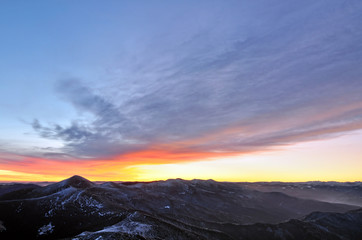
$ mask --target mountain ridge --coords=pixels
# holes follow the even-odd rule
[[[330,203],[307,199],[301,199],[278,191],[266,192],[256,190],[244,184],[228,182],[219,182],[212,180],[192,180],[172,179],[164,181],[126,183],[105,182],[98,184],[92,182],[80,176],[76,175],[59,182],[40,187],[20,189],[0,195],[0,220],[6,230],[0,233],[1,239],[27,238],[32,239],[95,239],[99,237],[106,239],[209,239],[282,239],[290,233],[296,238],[303,234],[295,229],[306,228],[313,232],[317,231],[320,223],[322,227],[328,227],[329,222],[320,219],[330,219],[337,222],[349,221],[353,215],[354,222],[359,225],[361,214],[357,206]],[[265,238],[257,238],[257,232],[262,232]],[[320,230],[324,236],[335,234]],[[337,235],[340,230],[332,226]],[[349,232],[341,231],[346,237]],[[277,232],[284,233],[278,237]],[[354,226],[353,221],[348,224]],[[356,234],[360,233],[355,229]]]

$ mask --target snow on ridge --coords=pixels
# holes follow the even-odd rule
[[[135,234],[143,236],[145,236],[145,234],[151,230],[152,226],[147,224],[134,221],[127,219],[124,220],[114,225],[112,225],[96,232],[96,233],[113,232],[119,232],[131,234]]]
[[[117,233],[117,232],[130,234],[133,235],[139,235],[143,237],[147,237],[146,236],[152,229],[152,225],[147,224],[132,220],[133,217],[139,213],[136,212],[131,214],[127,217],[127,218],[113,225],[104,228],[104,229],[94,232],[83,232],[74,238],[72,239],[77,239],[77,237],[97,235],[99,234],[106,233]]]

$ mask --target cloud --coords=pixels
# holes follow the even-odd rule
[[[63,140],[67,142],[74,142],[81,141],[92,136],[92,132],[91,132],[84,126],[80,126],[75,122],[73,122],[71,126],[67,127],[63,127],[59,125],[56,124],[52,127],[45,127],[41,125],[37,119],[35,119],[32,124],[33,129],[39,133],[39,135],[45,138],[55,139],[59,139]]]
[[[87,123],[79,119],[73,120],[70,126],[61,126],[58,124],[50,124],[50,126],[44,126],[36,119],[33,120],[32,127],[41,137],[51,139],[56,139],[64,141],[65,147],[56,153],[45,153],[46,156],[54,155],[63,156],[74,155],[81,158],[98,157],[107,157],[135,149],[137,144],[136,139],[132,138],[129,133],[136,129],[133,123],[128,119],[111,103],[104,98],[94,93],[87,87],[82,84],[79,80],[72,79],[58,81],[55,89],[60,94],[62,98],[68,101],[77,109],[81,112],[91,113],[94,117],[89,117]]]
[[[207,24],[188,26],[185,34],[180,36],[178,29],[167,28],[170,33],[166,39],[157,40],[156,35],[147,37],[147,43],[134,41],[136,46],[143,50],[127,53],[119,59],[119,66],[110,71],[106,82],[98,82],[98,86],[89,87],[82,80],[70,79],[59,81],[55,90],[79,111],[91,114],[86,124],[74,118],[68,127],[58,125],[44,126],[36,119],[33,123],[33,128],[42,137],[64,141],[63,153],[86,158],[112,158],[138,152],[157,151],[179,154],[189,152],[199,156],[259,151],[298,142],[326,138],[362,127],[362,71],[360,67],[362,56],[362,32],[360,28],[362,4],[353,1],[347,4],[337,1],[327,4],[311,2],[301,4],[292,2],[270,6],[267,12],[264,4],[243,7],[244,15],[227,8],[208,18]],[[174,162],[169,153],[164,156]],[[220,21],[223,15],[229,16]]]

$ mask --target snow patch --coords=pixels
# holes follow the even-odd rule
[[[21,204],[17,207],[16,212],[19,213],[23,210],[23,203],[19,203]]]
[[[45,212],[45,217],[50,217],[54,215],[54,209],[50,209],[46,214]]]
[[[0,221],[0,232],[6,231],[6,227],[4,225],[2,221]]]
[[[39,228],[38,233],[39,237],[41,235],[46,235],[52,233],[54,229],[54,227],[51,222],[47,225],[45,225]]]
[[[131,234],[137,234],[143,236],[151,229],[151,225],[146,224],[132,221],[123,221],[121,222],[116,224],[105,228],[103,230],[97,231],[97,233],[112,232],[121,232]]]
[[[152,226],[151,225],[131,220],[136,214],[137,216],[137,212],[130,214],[127,218],[122,221],[110,226],[104,228],[104,229],[94,232],[84,232],[76,236],[77,237],[72,239],[75,240],[79,237],[92,236],[102,233],[114,233],[118,232],[127,233],[133,235],[139,235],[145,237],[152,228]]]

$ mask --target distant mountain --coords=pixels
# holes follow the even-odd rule
[[[278,192],[261,192],[239,183],[218,182],[211,180],[194,180],[188,181],[180,179],[143,183],[132,182],[118,183],[109,182],[97,184],[79,176],[74,176],[66,180],[43,187],[35,186],[14,187],[10,185],[1,187],[3,194],[0,195],[0,219],[3,223],[0,239],[57,239],[66,238],[73,239],[135,239],[289,239],[313,239],[312,236],[328,236],[324,239],[360,239],[361,233],[362,210],[349,211],[359,207],[348,205],[330,203],[294,197]]]
[[[362,207],[362,183],[360,182],[313,182],[294,183],[274,182],[270,183],[266,182],[257,182],[255,183],[241,183],[240,182],[241,186],[260,191],[267,192],[271,192],[276,191],[300,198],[311,199],[335,203],[341,203],[358,206]]]
[[[36,188],[40,188],[40,186],[33,184],[25,184],[16,183],[12,184],[5,184],[1,185],[0,183],[0,196],[9,193],[14,192],[20,190],[24,191],[28,189],[32,190]]]

